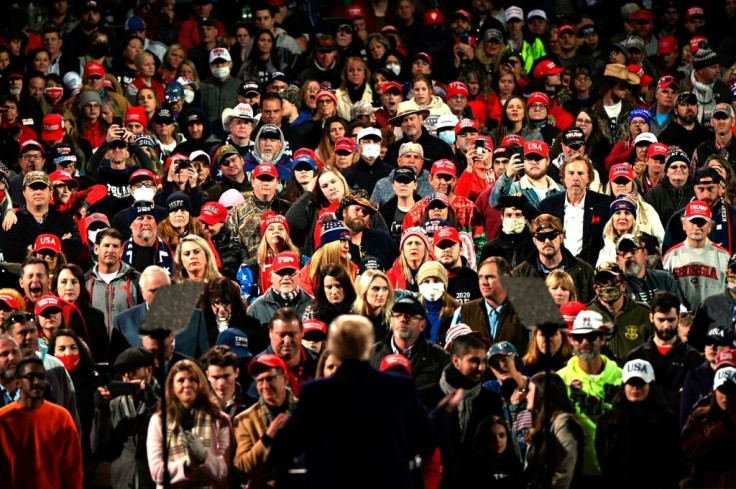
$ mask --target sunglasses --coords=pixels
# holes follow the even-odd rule
[[[586,340],[590,343],[592,343],[596,341],[600,336],[600,334],[595,332],[589,332],[591,333],[583,334],[571,334],[571,336],[576,342],[581,343],[585,340]]]
[[[538,233],[534,235],[534,238],[541,242],[544,242],[548,240],[552,241],[562,234],[559,232],[554,231],[552,232]]]
[[[25,323],[31,321],[35,321],[35,316],[31,313],[22,311],[24,312],[17,312],[12,314],[8,317],[8,321],[12,324],[19,323]]]

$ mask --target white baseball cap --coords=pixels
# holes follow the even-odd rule
[[[643,132],[637,136],[634,141],[634,145],[636,145],[640,143],[640,142],[657,143],[658,141],[657,137],[652,133],[650,132]]]
[[[381,140],[383,139],[381,132],[379,129],[372,127],[366,127],[361,129],[358,133],[356,140],[359,141],[364,138],[369,136],[373,136]]]
[[[718,389],[729,383],[734,387],[736,387],[736,368],[730,367],[726,367],[716,370],[713,385],[713,390]]]
[[[605,323],[601,314],[595,311],[587,310],[580,312],[576,317],[572,329],[568,332],[573,335],[580,334],[585,334],[593,332],[606,333],[610,332],[610,327]]]
[[[624,384],[634,378],[640,378],[644,383],[649,384],[655,380],[655,374],[652,366],[648,361],[639,359],[629,361],[624,365],[623,370],[622,381]]]

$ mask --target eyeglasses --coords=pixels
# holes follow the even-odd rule
[[[529,106],[529,109],[539,110],[544,109],[546,109],[546,105],[541,103],[534,103]]]
[[[630,122],[630,125],[637,126],[641,126],[647,124],[646,121],[639,121],[635,120]]]
[[[59,255],[57,253],[46,250],[45,250],[35,253],[39,256],[48,261],[58,258]]]
[[[273,374],[275,375],[270,375],[263,377],[255,379],[256,386],[257,385],[261,385],[265,383],[270,384],[275,383],[276,379],[282,376],[282,374]]]
[[[638,252],[642,250],[642,248],[636,248],[634,249],[622,251],[617,251],[616,254],[617,256],[622,258],[626,258],[629,256],[633,256]]]
[[[223,166],[227,167],[237,162],[238,156],[234,155],[221,161],[220,162],[220,166]]]
[[[136,182],[130,186],[136,188],[140,188],[142,187],[155,189],[156,187],[155,183],[154,182],[146,181],[142,181],[138,182]]]
[[[674,172],[686,172],[689,170],[688,166],[683,164],[679,165],[672,164],[669,166],[669,170],[671,170]]]
[[[575,120],[577,124],[582,126],[583,125],[588,125],[592,124],[592,120],[590,119],[581,119],[579,118]]]
[[[34,382],[32,381],[46,382],[46,374],[44,373],[31,373],[27,374],[18,376],[18,378],[27,380],[28,381],[32,383]]]
[[[212,299],[211,301],[211,305],[215,307],[223,306],[224,307],[231,305],[231,302],[228,300],[216,299]]]
[[[38,160],[42,159],[42,155],[40,154],[24,154],[21,158],[22,160],[27,161],[34,160]]]
[[[555,240],[562,233],[554,231],[552,232],[540,233],[534,234],[534,238],[540,242],[544,242],[548,240],[551,241]]]

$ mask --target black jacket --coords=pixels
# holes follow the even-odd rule
[[[227,226],[223,226],[218,234],[212,237],[211,240],[215,248],[219,255],[222,266],[221,272],[227,277],[233,280],[237,280],[237,273],[241,265],[247,262],[249,257],[248,252],[238,236],[233,236]]]
[[[412,377],[416,386],[420,389],[438,382],[443,369],[450,363],[450,357],[442,348],[426,339],[422,333],[419,337],[414,345],[410,358]],[[370,362],[375,368],[379,368],[382,359],[393,352],[391,344],[392,335],[390,334],[376,344],[375,343]]]
[[[668,178],[666,177],[661,180],[660,184],[649,190],[644,197],[645,202],[649,203],[656,211],[664,228],[667,226],[668,222],[674,213],[684,208],[694,197],[694,193],[692,179],[689,178],[683,187],[676,188],[670,183]]]
[[[533,242],[531,234],[527,227],[520,234],[507,234],[502,231],[500,231],[497,237],[486,243],[482,249],[478,263],[480,263],[489,257],[496,256],[504,257],[511,267],[515,267],[522,263],[531,253],[536,253],[537,249]]]
[[[736,302],[727,290],[720,294],[708,297],[699,304],[695,312],[692,325],[688,333],[688,343],[700,351],[704,350],[703,340],[707,334],[708,330],[716,326],[731,326],[733,322],[732,310]],[[730,347],[735,348],[736,344]]]
[[[699,353],[694,348],[678,339],[666,355],[662,355],[658,350],[652,337],[646,343],[632,350],[626,360],[641,359],[648,361],[653,367],[657,386],[664,391],[665,398],[671,410],[675,413],[679,413],[681,391],[687,374],[701,364],[703,360]]]
[[[429,134],[426,128],[421,127],[422,133],[416,142],[422,146],[424,153],[425,167],[429,168],[436,161],[440,159],[445,159],[454,160],[454,155],[450,146],[439,138]],[[387,164],[393,167],[398,166],[397,159],[400,146],[405,143],[412,142],[409,138],[405,137],[390,145],[385,155],[384,160]]]
[[[612,201],[612,197],[589,190],[587,190],[585,196],[585,205],[583,221],[583,247],[577,257],[592,265],[596,264],[600,250],[604,247],[603,228],[608,220],[609,212],[609,207]],[[554,215],[564,222],[565,204],[567,196],[566,191],[546,197],[539,205],[540,212]]]
[[[595,295],[593,287],[594,283],[594,270],[591,265],[579,258],[574,257],[563,245],[562,250],[564,270],[572,276],[576,291],[577,300],[581,302],[586,303],[593,299]],[[533,253],[529,255],[527,259],[512,270],[512,276],[519,277],[533,277],[544,278],[538,267],[538,252],[536,249]]]
[[[82,248],[82,243],[78,227],[71,215],[58,212],[51,205],[42,224],[38,223],[25,206],[17,214],[17,223],[5,233],[3,253],[7,262],[22,263],[26,258],[29,245],[33,245],[37,237],[42,234],[52,234],[59,238],[62,250],[69,262],[73,263],[79,255]],[[72,235],[67,239],[61,239],[66,234]]]
[[[680,147],[684,151],[692,158],[694,152],[700,143],[713,138],[713,132],[703,127],[700,123],[696,121],[695,126],[691,131],[686,129],[674,119],[658,136],[658,142],[671,146],[675,145]]]
[[[389,175],[391,168],[383,162],[379,156],[372,164],[368,164],[361,156],[354,164],[343,170],[342,174],[345,178],[351,190],[362,189],[366,190],[369,196],[372,194],[377,181]]]

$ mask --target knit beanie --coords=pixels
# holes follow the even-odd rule
[[[413,236],[417,237],[422,240],[426,247],[429,249],[429,239],[425,231],[420,227],[411,227],[404,231],[401,237],[400,244],[400,250],[402,250],[405,243],[408,238]]]
[[[175,192],[168,197],[166,201],[167,212],[172,213],[176,211],[181,209],[185,210],[191,214],[191,200],[189,196],[182,192]]]
[[[137,201],[128,209],[128,213],[129,221],[132,222],[138,217],[144,215],[152,215],[155,220],[154,204],[151,202]]]
[[[720,59],[717,53],[711,49],[707,41],[700,41],[699,48],[694,55],[693,65],[696,70],[712,66],[720,63]]]
[[[628,210],[636,219],[637,211],[637,205],[635,201],[630,196],[622,195],[612,202],[609,209],[609,215],[613,216],[616,211],[621,210]]]
[[[631,121],[635,118],[643,118],[649,126],[651,123],[651,116],[648,110],[644,109],[637,108],[632,110],[629,115],[629,121]]]
[[[264,235],[266,230],[271,224],[278,223],[282,224],[285,228],[287,233],[289,233],[289,227],[285,217],[281,215],[275,213],[274,211],[269,210],[264,212],[262,216],[262,220],[260,225],[261,235],[262,236]]]
[[[690,164],[690,159],[688,155],[684,151],[677,147],[670,149],[665,159],[665,174],[672,163],[677,161],[681,161],[685,163],[689,166]]]
[[[333,219],[322,224],[322,228],[320,236],[320,241],[318,249],[332,242],[338,241],[344,238],[350,238],[350,233],[348,229],[342,221],[336,220],[333,215]]]
[[[427,261],[419,269],[416,276],[416,283],[421,284],[425,278],[432,277],[438,279],[443,283],[446,290],[448,286],[448,278],[447,271],[441,263],[437,261]]]

